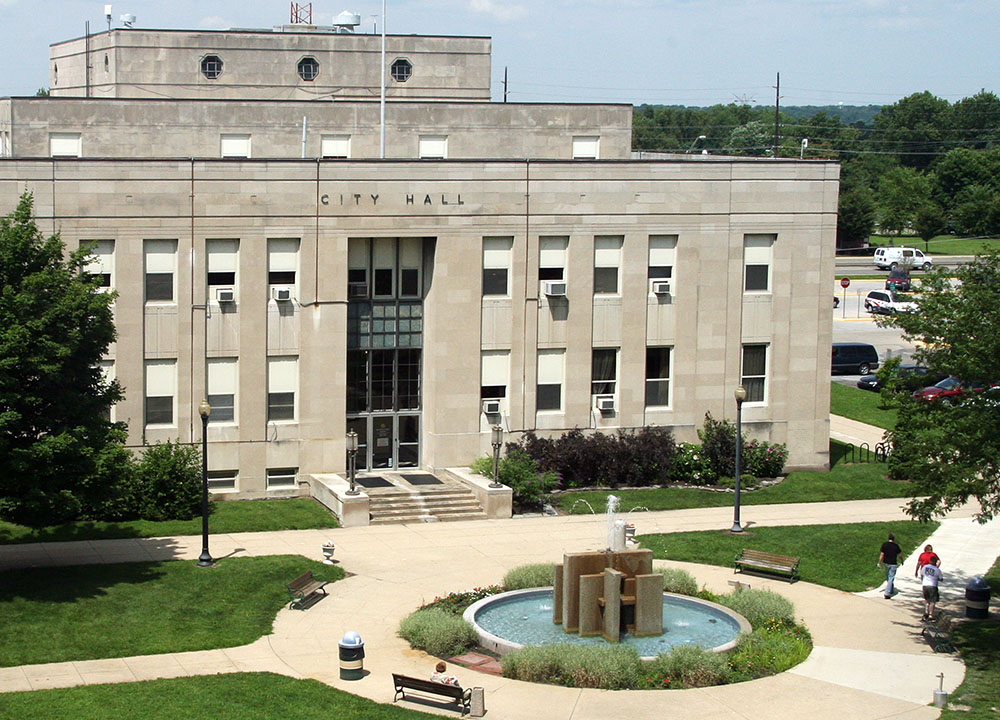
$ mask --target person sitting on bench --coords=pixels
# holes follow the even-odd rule
[[[431,674],[430,679],[432,681],[447,685],[458,686],[460,685],[459,680],[454,675],[445,675],[447,667],[444,662],[438,662],[435,668],[435,672]]]

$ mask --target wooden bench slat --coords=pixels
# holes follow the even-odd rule
[[[326,596],[325,586],[329,582],[314,575],[312,571],[307,571],[286,585],[290,598],[290,607],[294,607],[298,605],[300,609],[303,609],[303,603],[310,597],[320,591]]]
[[[739,571],[745,568],[749,568],[788,575],[791,582],[797,579],[797,570],[800,558],[748,549],[744,549],[734,560],[735,571]]]

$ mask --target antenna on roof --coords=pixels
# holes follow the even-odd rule
[[[356,28],[361,24],[361,17],[359,14],[345,10],[336,16],[333,21],[334,28],[337,33],[354,33]]]
[[[110,31],[112,22],[112,5],[107,4],[104,6],[104,10],[108,26],[108,30]]]
[[[292,1],[290,4],[290,24],[312,24],[312,3],[301,5]]]

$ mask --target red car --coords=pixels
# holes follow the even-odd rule
[[[990,384],[979,381],[972,381],[964,382],[950,376],[933,385],[914,392],[912,398],[930,401],[938,401],[943,404],[948,405],[955,401],[967,392],[976,393],[997,387],[997,384]]]

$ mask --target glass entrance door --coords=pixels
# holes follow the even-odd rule
[[[395,467],[395,450],[394,416],[370,416],[371,428],[371,468],[376,469],[390,469]]]
[[[371,469],[394,469],[419,467],[420,457],[420,445],[419,441],[420,419],[419,414],[388,414],[347,418],[347,430],[356,432],[358,436],[358,451],[356,459],[356,467],[359,472]]]

